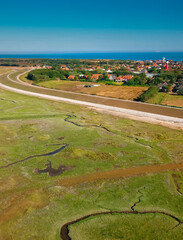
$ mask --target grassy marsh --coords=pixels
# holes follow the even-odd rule
[[[58,184],[63,179],[71,178],[111,170],[152,164],[177,163],[183,160],[183,135],[181,131],[169,129],[165,127],[120,118],[95,112],[79,106],[43,100],[4,91],[0,89],[0,147],[1,167],[33,155],[46,153],[56,150],[58,144],[67,143],[68,147],[55,155],[43,157],[35,157],[23,162],[15,164],[9,167],[0,169],[0,201],[1,223],[0,239],[12,240],[44,239],[55,240],[60,238],[59,233],[62,225],[68,222],[88,214],[109,210],[130,210],[134,203],[139,201],[140,191],[144,194],[134,209],[139,211],[148,210],[155,210],[164,211],[174,215],[183,221],[183,197],[182,192],[183,175],[182,171],[173,171],[165,173],[153,174],[123,179],[98,180],[98,181],[65,187]],[[176,222],[170,218],[154,214],[147,216],[104,216],[84,221],[70,227],[70,235],[73,240],[78,239],[163,239],[179,239],[183,232],[182,224],[174,229]],[[76,166],[70,171],[66,171],[60,176],[51,177],[47,174],[35,174],[35,168],[44,169],[48,159],[56,170],[61,163],[67,166]],[[70,122],[64,120],[71,114]],[[109,132],[104,129],[100,125],[107,128]]]

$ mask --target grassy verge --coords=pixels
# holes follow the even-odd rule
[[[27,77],[28,73],[26,73],[20,76],[20,80],[24,82],[31,83],[31,81],[27,79]]]

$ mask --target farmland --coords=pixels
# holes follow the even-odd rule
[[[100,83],[101,84],[95,84],[97,85],[96,87],[94,83],[92,84],[89,82],[81,83],[83,82],[73,81],[62,81],[52,80],[54,81],[49,81],[41,82],[36,85],[40,86],[59,90],[70,91],[75,92],[88,94],[101,96],[117,98],[128,100],[134,100],[139,97],[142,93],[148,89],[148,87],[137,87],[129,86],[131,87],[125,86],[111,86]],[[90,85],[94,87],[83,87],[87,85]],[[20,78],[23,80],[26,78]]]
[[[153,173],[144,172],[137,176],[133,169],[137,168],[181,163],[183,158],[182,146],[183,142],[182,131],[175,130],[159,126],[102,114],[79,106],[38,99],[0,90],[0,123],[1,159],[0,170],[1,174],[0,195],[1,228],[0,239],[47,239],[51,240],[60,239],[60,232],[63,225],[88,215],[98,213],[99,215],[89,217],[69,226],[69,235],[72,240],[79,239],[163,239],[180,239],[183,233],[182,223],[183,219],[182,189],[183,177],[183,170],[176,171],[177,166],[171,170],[163,169]],[[116,175],[116,173],[127,169],[131,172],[131,176]],[[121,211],[131,211],[131,214],[119,213]],[[102,212],[112,212],[104,216]],[[142,212],[149,212],[146,214],[139,214]]]

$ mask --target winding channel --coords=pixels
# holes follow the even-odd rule
[[[78,123],[71,120],[72,117],[78,118],[77,117],[76,115],[64,114],[54,114],[52,115],[29,115],[25,116],[21,117],[23,116],[9,117],[1,117],[0,120],[10,120],[27,119],[44,118],[51,118],[63,116],[67,116],[64,119],[65,122],[72,124],[78,127],[89,127],[87,128],[91,127],[100,128],[108,132],[109,133],[115,134],[115,133],[111,131],[106,127],[104,127],[104,126],[100,124],[101,125],[89,124],[84,124],[82,125]],[[22,107],[24,106],[19,106]],[[14,109],[15,109],[15,108],[11,108]],[[15,107],[17,108],[19,107]]]
[[[49,156],[54,155],[63,150],[69,145],[67,144],[63,144],[65,143],[59,145],[63,145],[63,146],[53,151],[47,153],[34,155],[30,156],[26,158],[12,163],[2,166],[0,166],[0,169],[7,168],[11,166],[19,163],[24,162],[33,158],[38,157]]]
[[[61,146],[61,147],[51,152],[50,152],[43,154],[39,154],[30,156],[26,158],[9,164],[2,166],[0,166],[0,169],[6,168],[19,163],[24,162],[33,158],[38,157],[49,156],[54,155],[63,150],[68,146],[70,145],[68,144],[62,143],[64,144],[50,144],[56,146]],[[94,127],[103,129],[109,133],[113,133],[110,130],[105,127],[104,127],[101,125],[86,125],[88,124],[82,125],[81,124],[71,121],[70,118],[75,117],[76,117],[75,115],[63,114],[59,114],[57,115],[61,116],[65,115],[64,121],[74,125],[78,127]],[[63,138],[63,137],[59,139],[60,140],[64,139]],[[34,115],[33,117],[35,117]]]
[[[82,125],[77,123],[70,120],[72,117],[77,117],[74,115],[70,115],[68,114],[66,118],[63,120],[69,123],[73,124],[78,127],[92,127],[101,128],[108,132],[113,133],[113,132],[109,130],[109,129],[105,127],[100,124],[101,125],[92,125],[94,124],[90,125],[88,124]]]
[[[136,205],[141,203],[141,200],[144,195],[141,189],[139,190],[138,191],[139,195],[140,194],[137,201],[131,206],[131,210],[134,211],[135,211],[135,207],[138,206]],[[145,188],[144,186],[143,191]]]
[[[87,219],[91,217],[93,217],[103,215],[123,214],[132,214],[137,215],[154,214],[160,214],[165,215],[171,218],[177,222],[176,226],[173,228],[180,226],[182,223],[182,221],[178,218],[171,214],[161,211],[141,211],[143,212],[135,211],[108,211],[106,212],[101,212],[95,213],[88,215],[82,217],[70,222],[66,223],[61,227],[60,234],[60,238],[63,240],[71,240],[71,237],[69,235],[69,227],[74,224]]]

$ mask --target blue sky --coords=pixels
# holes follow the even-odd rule
[[[183,0],[152,0],[154,1],[136,0],[127,1],[119,0],[96,0],[90,1],[78,0],[54,0],[50,1],[46,0],[15,0],[17,1],[9,0],[4,1],[0,0],[0,53],[27,52],[88,52],[139,51],[183,51],[183,22],[182,18]]]

